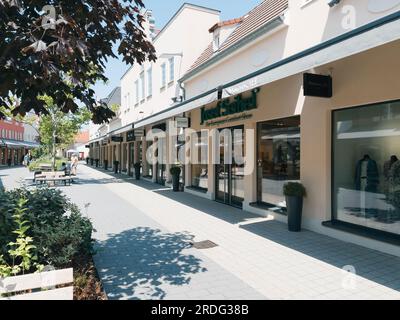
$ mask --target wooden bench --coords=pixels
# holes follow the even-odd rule
[[[64,171],[61,171],[57,172],[45,172],[35,177],[35,181],[36,185],[45,183],[50,184],[48,183],[53,183],[55,186],[57,182],[63,182],[65,186],[66,184],[71,185],[73,179],[71,175],[66,176]]]
[[[46,272],[29,274],[18,276],[3,278],[5,279],[0,278],[0,300],[73,300],[73,269],[54,270]],[[61,288],[57,288],[56,286],[62,286]]]

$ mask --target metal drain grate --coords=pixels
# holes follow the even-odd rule
[[[208,249],[213,248],[218,246],[217,244],[209,240],[205,240],[207,241],[196,242],[192,243],[192,246],[197,249]]]

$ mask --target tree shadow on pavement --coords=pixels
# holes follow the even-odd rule
[[[190,248],[194,237],[187,233],[165,233],[159,230],[146,227],[138,227],[118,234],[112,235],[107,240],[98,242],[96,246],[97,253],[94,257],[95,263],[109,299],[156,300],[164,299],[167,295],[162,286],[183,286],[189,284],[192,275],[207,271],[202,265],[202,260],[185,251]]]

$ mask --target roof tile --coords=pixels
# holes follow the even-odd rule
[[[283,13],[288,7],[288,0],[265,0],[253,9],[246,15],[242,18],[242,22],[221,45],[218,51],[214,52],[212,41],[208,46],[194,63],[186,74],[191,72],[202,65],[214,56],[224,51],[263,26]],[[215,24],[210,30],[210,31],[217,26]]]

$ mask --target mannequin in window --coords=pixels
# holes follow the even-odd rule
[[[379,176],[378,167],[376,161],[372,159],[367,153],[362,159],[358,161],[356,168],[356,173],[355,180],[356,190],[371,192],[376,193],[379,182]]]
[[[392,170],[391,170],[394,164],[395,165],[398,161],[398,159],[396,155],[392,155],[390,159],[384,163],[383,169],[384,183],[384,193],[387,193],[388,191],[391,178],[392,174]]]

